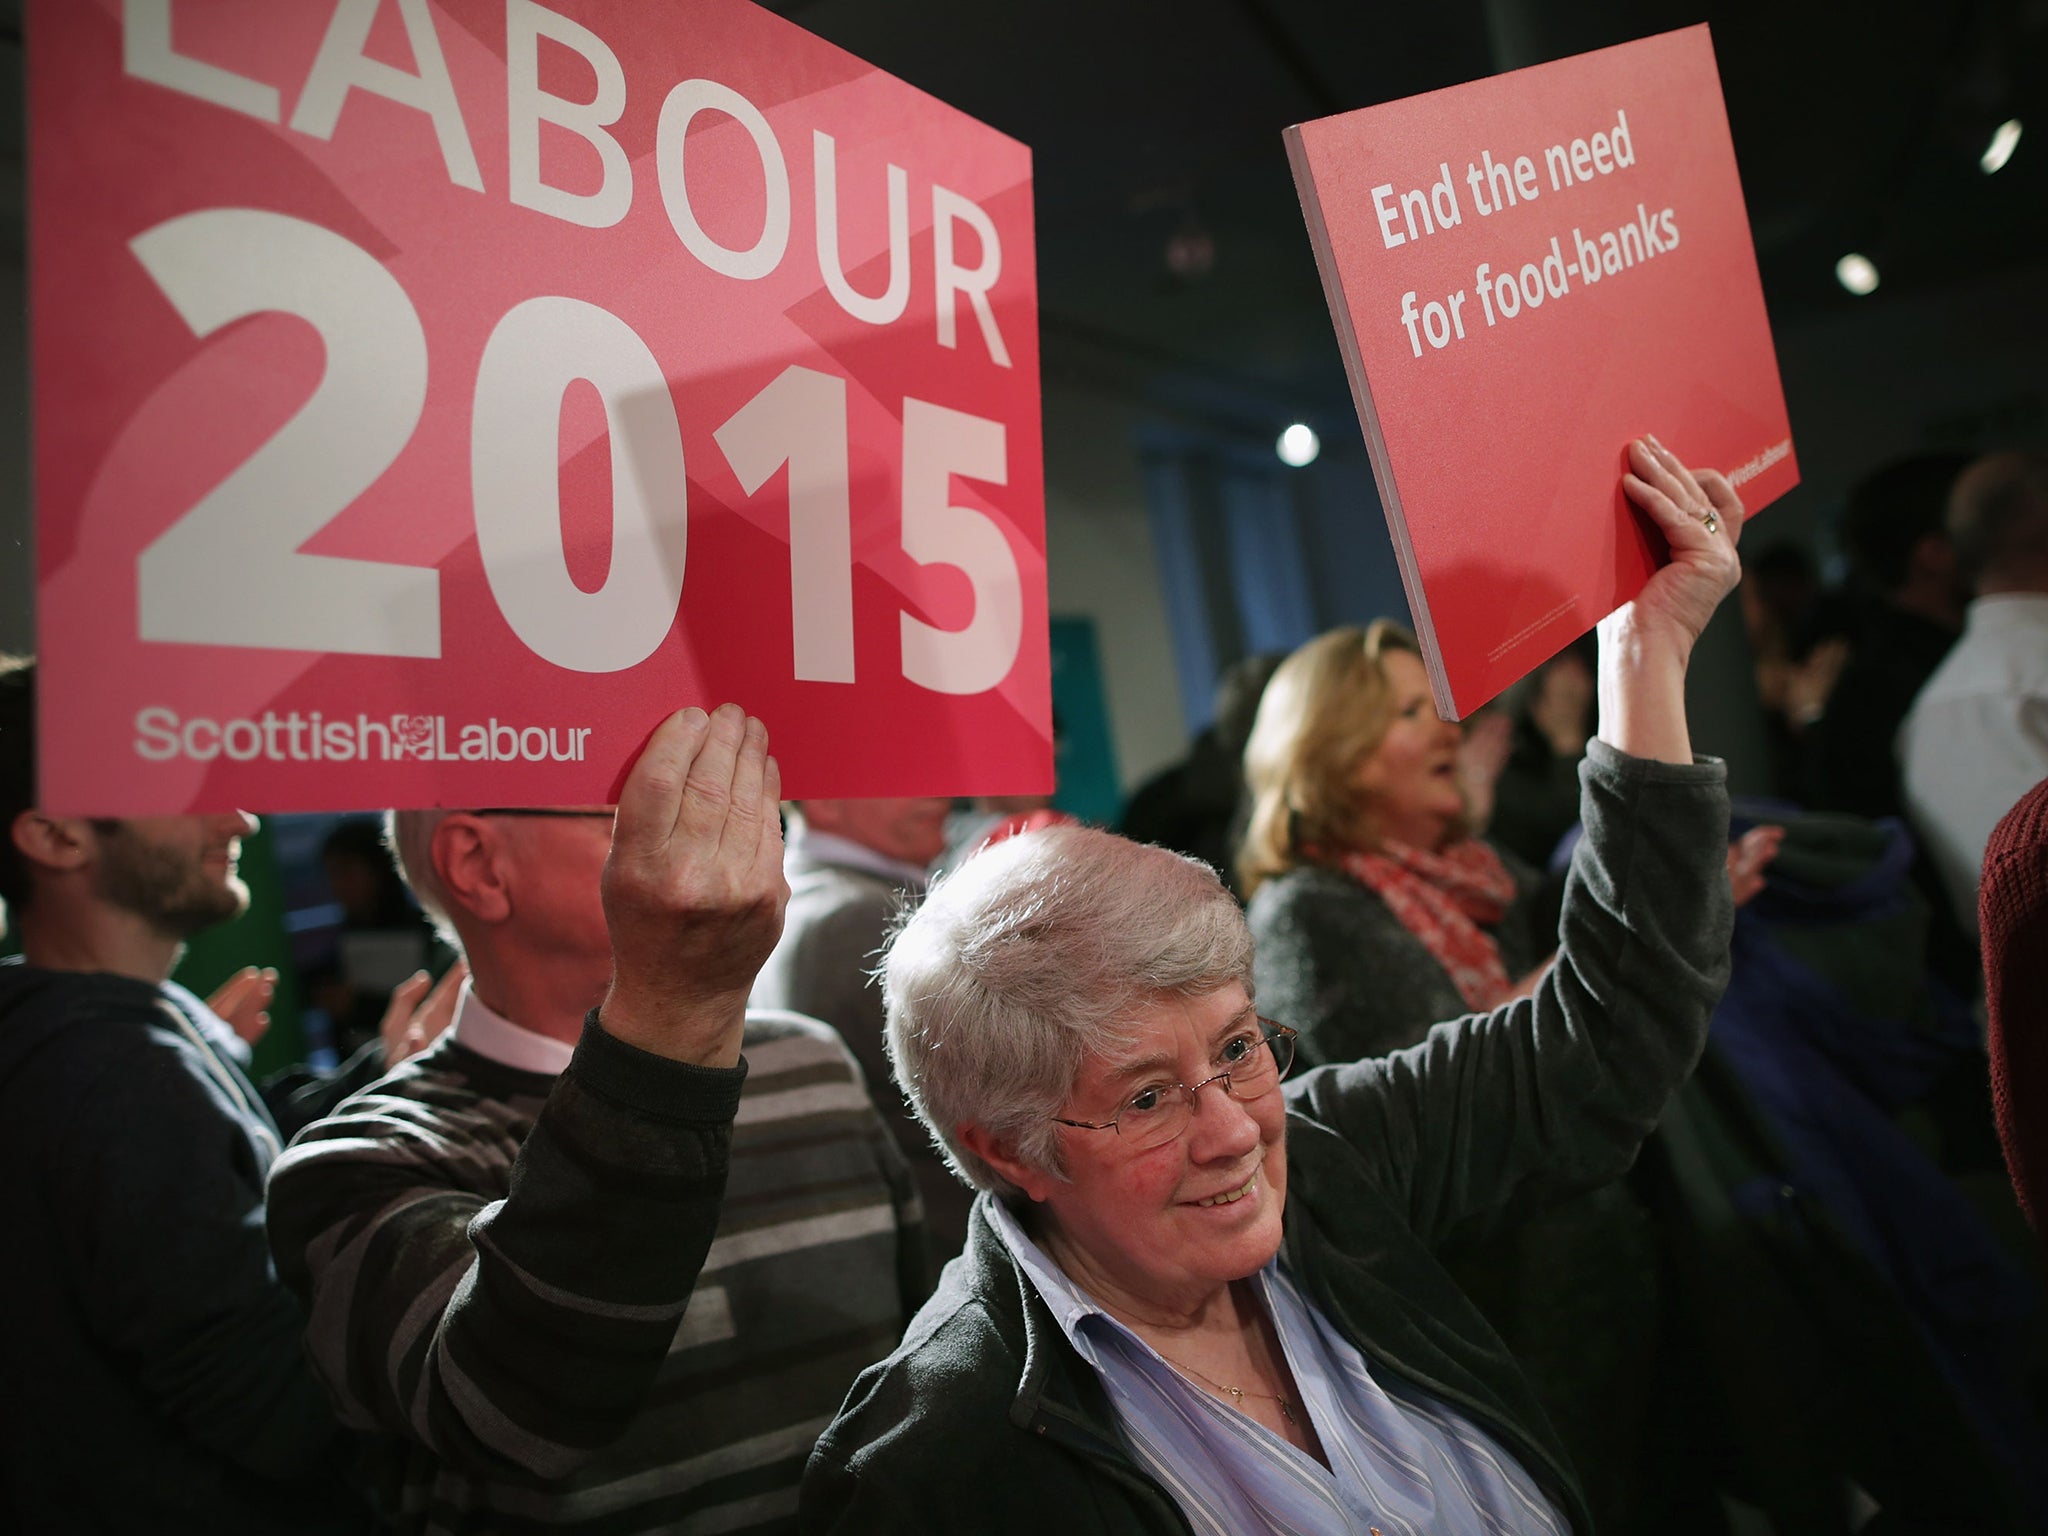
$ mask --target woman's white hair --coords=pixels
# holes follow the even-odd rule
[[[1059,1178],[1064,1172],[1054,1124],[1086,1056],[1129,1046],[1125,1026],[1134,1010],[1162,996],[1197,996],[1236,982],[1252,993],[1252,941],[1241,910],[1211,868],[1181,855],[1085,827],[1062,826],[1016,836],[983,851],[937,885],[896,935],[883,964],[888,1048],[898,1082],[958,1174],[975,1186],[1006,1198],[1019,1191],[958,1140],[957,1126],[977,1124],[1021,1161]]]

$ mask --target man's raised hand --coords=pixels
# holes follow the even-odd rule
[[[653,1053],[710,1066],[730,1066],[738,1061],[747,993],[779,937],[789,890],[782,872],[779,769],[768,753],[766,728],[729,703],[709,715],[695,707],[675,713],[657,729],[625,780],[601,889],[614,958],[613,981],[599,1020],[613,1036]]]

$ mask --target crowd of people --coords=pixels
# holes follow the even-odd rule
[[[1123,837],[1027,802],[782,799],[765,728],[736,705],[681,710],[658,727],[611,805],[396,811],[385,822],[392,880],[360,871],[366,924],[413,932],[414,907],[463,957],[437,987],[417,975],[378,1007],[335,991],[364,1044],[337,1069],[258,1083],[247,1070],[272,979],[252,970],[205,1000],[169,980],[182,943],[241,910],[243,814],[106,821],[45,814],[34,783],[35,665],[0,666],[0,898],[22,955],[0,965],[0,1121],[8,1243],[0,1248],[0,1527],[33,1531],[1448,1533],[2015,1532],[2048,1529],[2041,1274],[1983,1205],[1994,1111],[2021,1206],[2048,1208],[2048,460],[1915,461],[1859,488],[1846,528],[1865,612],[1830,640],[1786,560],[1741,562],[1738,495],[1648,438],[1631,445],[1623,487],[1672,555],[1637,598],[1476,723],[1439,720],[1415,638],[1391,622],[1340,630],[1239,669],[1190,761],[1135,798]],[[1741,581],[1786,799],[1731,805],[1724,764],[1695,754],[1684,699],[1694,642]]]

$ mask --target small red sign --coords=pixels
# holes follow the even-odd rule
[[[1661,540],[1618,490],[1627,442],[1651,431],[1689,464],[1727,472],[1752,513],[1797,484],[1797,466],[1708,28],[1702,25],[1289,129],[1287,145],[1441,714],[1460,719],[1629,600],[1665,556]]]

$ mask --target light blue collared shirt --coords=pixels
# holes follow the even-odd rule
[[[1302,1400],[1330,1462],[1328,1467],[1192,1382],[1067,1278],[998,1202],[993,1223],[1072,1346],[1097,1373],[1109,1394],[1123,1440],[1140,1465],[1168,1490],[1200,1536],[1368,1536],[1569,1536],[1569,1523],[1516,1459],[1480,1427],[1409,1383],[1376,1379],[1361,1354],[1303,1297],[1276,1258],[1249,1281],[1267,1306]]]

